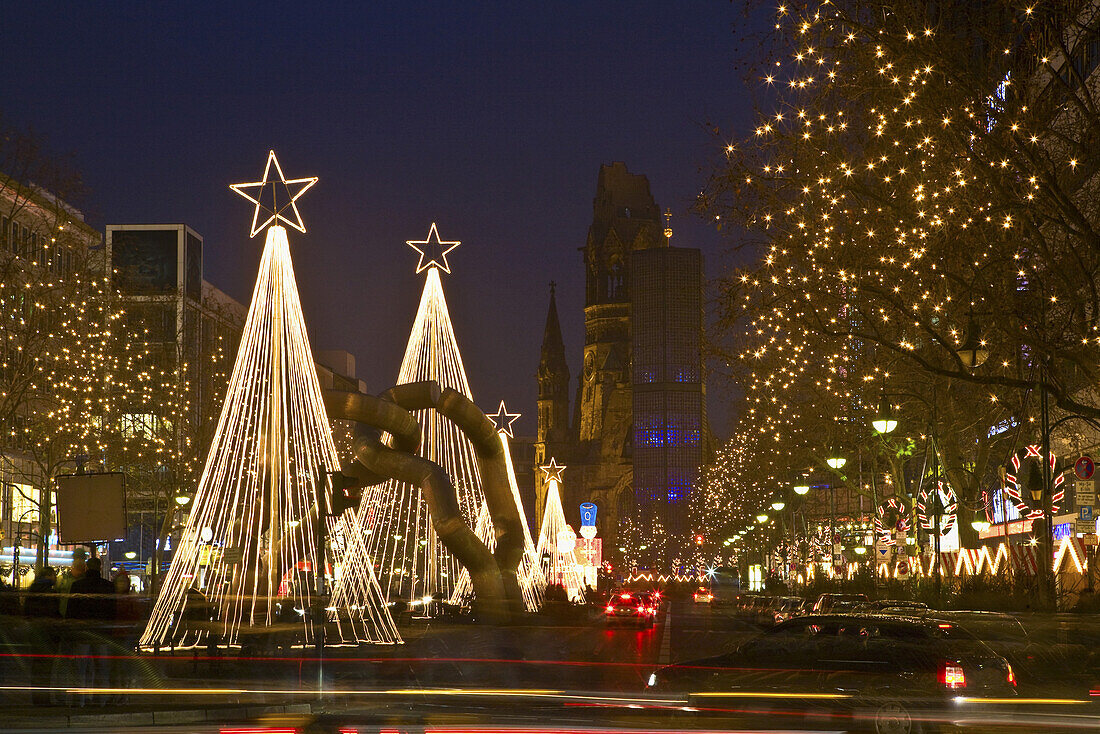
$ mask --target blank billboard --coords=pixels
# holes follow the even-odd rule
[[[56,492],[59,542],[63,544],[76,544],[106,542],[124,538],[126,534],[125,489],[125,475],[121,472],[88,474],[64,475],[56,477]]]

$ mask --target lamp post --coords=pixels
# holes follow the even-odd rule
[[[877,433],[884,435],[888,434],[894,431],[898,424],[898,420],[888,399],[884,393],[872,422],[872,426]]]
[[[989,358],[989,351],[985,341],[981,337],[979,325],[972,313],[968,318],[963,344],[956,351],[958,357],[966,368],[973,369],[982,365]]]

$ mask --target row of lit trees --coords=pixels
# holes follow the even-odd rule
[[[128,507],[135,521],[143,513],[154,519],[172,513],[176,496],[186,497],[199,473],[213,423],[210,403],[221,398],[227,376],[227,355],[234,347],[220,336],[205,344],[206,352],[182,355],[178,346],[186,340],[150,334],[148,322],[127,313],[126,304],[114,290],[100,234],[86,225],[68,202],[81,197],[80,177],[44,150],[31,135],[0,125],[0,219],[4,224],[0,246],[0,473],[13,489],[13,503],[31,508],[11,520],[14,533],[30,525],[38,563],[43,564],[53,528],[54,482],[57,475],[84,470],[123,470],[128,476]],[[161,526],[161,545],[170,526]]]
[[[701,203],[755,261],[726,279],[723,298],[729,361],[746,395],[734,440],[742,457],[733,490],[757,497],[758,506],[807,468],[830,473],[830,482],[871,498],[913,496],[932,473],[947,479],[967,511],[979,510],[999,468],[1017,448],[1050,435],[1041,428],[1043,395],[1053,411],[1096,417],[1100,408],[1091,389],[1100,364],[1099,332],[1100,218],[1095,194],[1100,113],[1088,50],[1098,31],[1090,3],[997,3],[843,0],[780,7],[773,38],[759,61],[759,118],[752,131],[723,140],[724,158]],[[905,419],[888,439],[865,428],[882,405]],[[857,465],[842,473],[824,462],[837,446]],[[973,542],[973,527],[965,521],[963,543]]]

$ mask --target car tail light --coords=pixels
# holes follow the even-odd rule
[[[620,598],[624,600],[628,600],[632,598],[630,593],[621,593]]]
[[[940,674],[940,682],[948,689],[955,690],[965,688],[967,684],[964,671],[962,667],[956,663],[946,662],[941,669]]]
[[[647,610],[647,612],[651,614],[655,614],[656,612],[656,608],[654,607],[649,607]]]
[[[1014,687],[1016,687],[1017,681],[1013,669],[1011,665],[1006,663],[1007,669],[1006,681]]]
[[[608,605],[604,611],[608,614],[613,614],[615,610],[613,606],[609,605]]]

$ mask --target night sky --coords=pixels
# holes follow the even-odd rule
[[[703,248],[708,278],[731,266],[728,246],[712,226],[687,212],[721,150],[707,123],[741,135],[749,123],[750,101],[734,63],[741,55],[733,25],[744,22],[740,2],[655,2],[347,3],[345,9],[276,3],[18,3],[4,10],[4,73],[0,81],[0,112],[14,126],[34,129],[55,152],[72,152],[90,192],[81,205],[91,224],[185,222],[205,237],[205,278],[247,304],[258,265],[263,236],[248,240],[251,206],[227,188],[230,183],[259,180],[268,148],[275,148],[287,177],[320,176],[320,184],[298,201],[309,234],[289,232],[301,296],[314,349],[345,349],[356,355],[358,374],[373,392],[388,388],[396,378],[422,285],[409,239],[423,239],[434,220],[442,237],[464,242],[449,257],[452,273],[443,280],[475,400],[490,413],[502,397],[525,416],[515,425],[520,434],[534,434],[537,365],[551,278],[558,283],[558,303],[575,387],[583,335],[583,247],[600,163],[625,161],[631,172],[647,174],[658,206],[673,209],[674,245]],[[728,386],[709,385],[710,410],[724,431]]]

